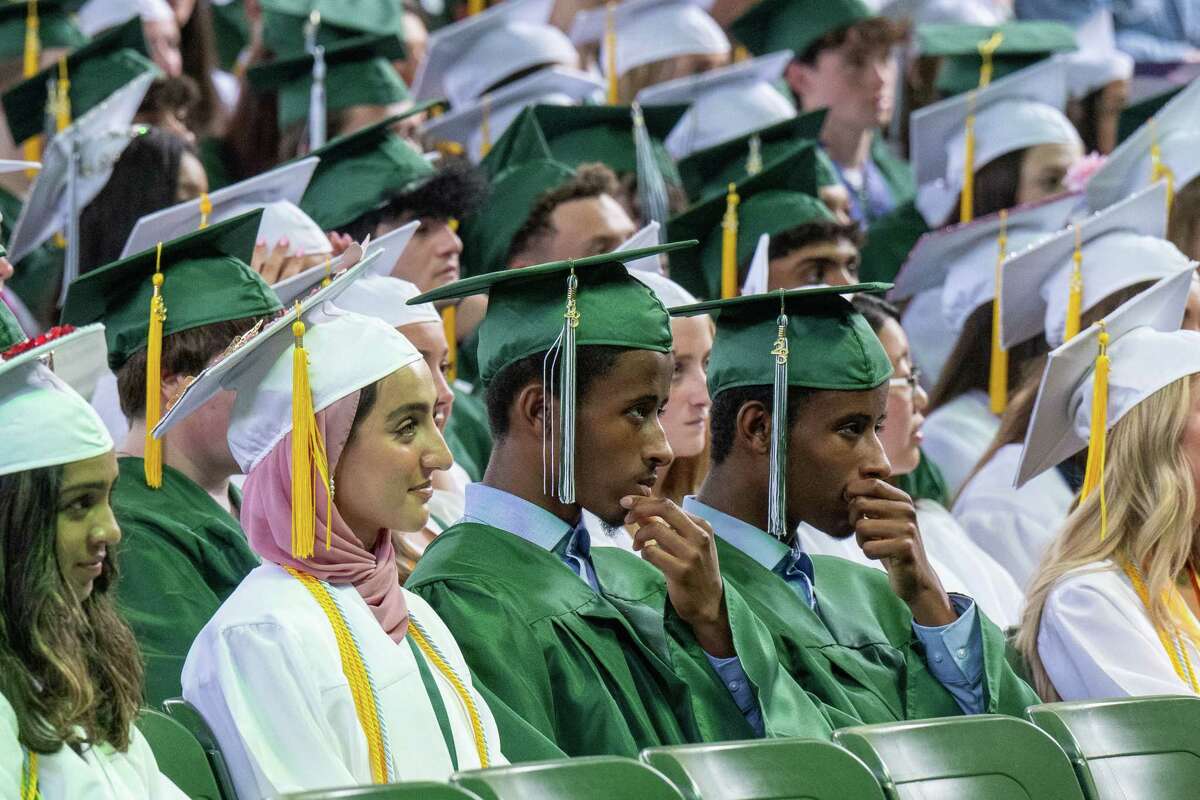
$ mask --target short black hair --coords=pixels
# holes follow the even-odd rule
[[[877,335],[889,319],[900,324],[901,316],[898,308],[881,297],[877,295],[865,293],[858,293],[853,296],[852,303],[856,311],[864,317]]]
[[[503,438],[509,432],[509,413],[512,402],[523,389],[531,383],[541,382],[546,352],[541,352],[521,359],[501,369],[484,388],[490,429],[494,439]],[[629,348],[604,345],[584,345],[577,348],[577,380],[576,393],[578,402],[582,403],[592,385],[600,379],[608,376],[622,353],[628,352]]]
[[[815,243],[845,239],[861,250],[864,240],[862,229],[856,222],[842,223],[831,220],[800,224],[772,236],[767,257],[772,260],[786,256],[797,250]]]
[[[380,206],[360,216],[342,228],[342,232],[359,241],[374,233],[381,223],[397,225],[416,219],[464,219],[476,210],[487,190],[487,178],[476,168],[463,160],[453,160],[440,167],[429,179],[415,188],[393,194]]]
[[[742,407],[751,402],[757,402],[763,405],[768,414],[774,411],[774,394],[772,384],[729,388],[722,391],[714,397],[710,415],[711,447],[711,460],[713,464],[720,464],[730,455],[735,437],[737,417]],[[788,387],[787,425],[789,429],[793,426],[805,401],[818,390],[799,387]]]

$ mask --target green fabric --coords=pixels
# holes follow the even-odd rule
[[[941,470],[922,450],[920,460],[916,469],[904,475],[898,476],[896,483],[898,487],[910,495],[914,502],[923,499],[931,500],[946,508],[950,508],[952,498]]]
[[[86,44],[88,40],[75,24],[72,15],[83,4],[83,0],[40,0],[37,4],[39,41],[42,50],[64,48],[73,50]],[[0,6],[0,58],[5,60],[23,58],[26,33],[26,25],[29,3],[18,0],[11,0]]]
[[[454,771],[459,770],[459,765],[453,732],[442,695],[425,658],[412,636],[405,637],[417,666],[425,691],[433,708]]]
[[[123,536],[120,553],[121,578],[117,585],[117,602],[121,614],[133,630],[146,662],[145,702],[157,709],[165,699],[181,696],[180,674],[193,639],[246,575],[258,565],[259,559],[251,550],[238,523],[199,486],[172,467],[164,465],[162,487],[156,491],[145,486],[143,459],[134,457],[118,458],[119,478],[113,491],[112,506]]]
[[[428,548],[405,586],[429,602],[455,635],[476,681],[538,734],[571,756],[606,754],[634,757],[646,746],[751,738],[751,730],[688,628],[670,606],[662,574],[638,557],[615,548],[593,548],[592,561],[601,590],[597,595],[554,554],[505,531],[478,524],[459,524],[440,535]],[[768,735],[829,738],[830,720],[781,669],[770,636],[733,588],[726,587],[726,603],[738,656],[758,695]],[[539,757],[527,748],[530,732],[513,729],[498,719],[506,756],[514,762]]]
[[[58,319],[58,295],[61,285],[64,251],[56,246],[52,238],[28,254],[14,266],[14,275],[5,283],[21,300],[42,328],[51,327]],[[20,199],[6,190],[0,188],[0,236],[5,242],[10,239],[13,227],[19,217],[23,203]]]
[[[167,311],[163,329],[164,336],[218,322],[270,315],[282,308],[274,292],[249,265],[262,213],[259,209],[163,244],[161,266],[164,277],[161,292]],[[70,287],[63,310],[63,322],[78,325],[104,321],[109,365],[114,371],[147,345],[147,332],[157,253],[152,249],[92,271],[75,281]]]
[[[943,56],[936,84],[943,96],[957,95],[978,88],[982,64],[978,46],[998,32],[1002,37],[993,57],[993,80],[999,79],[1056,53],[1075,50],[1077,46],[1074,29],[1057,21],[1023,20],[992,26],[945,23],[919,25],[916,31],[917,49],[922,56]]]
[[[699,303],[671,309],[674,316],[716,315],[716,333],[708,369],[708,386],[712,398],[733,387],[773,385],[776,359],[772,352],[778,337],[778,318],[781,313],[788,315],[787,339],[791,356],[787,363],[787,386],[824,390],[859,391],[875,388],[891,377],[893,370],[890,359],[866,319],[842,296],[859,292],[881,292],[891,287],[887,284],[858,284],[849,286],[803,288]]]
[[[817,196],[819,190],[815,143],[809,142],[790,152],[787,157],[768,165],[758,174],[747,178],[735,186],[740,200],[738,207],[737,262],[740,268],[749,261],[762,234],[774,236],[803,224],[834,221],[833,214]],[[727,206],[726,191],[711,195],[667,222],[668,237],[675,240],[695,238],[701,242],[700,248],[676,254],[671,258],[671,278],[698,297],[719,297],[721,289],[723,236],[722,222]]]
[[[1124,141],[1159,112],[1163,107],[1186,87],[1180,87],[1151,97],[1129,106],[1121,111],[1118,124],[1118,144]]]
[[[772,633],[782,665],[793,678],[824,703],[836,727],[962,715],[951,694],[929,672],[920,643],[913,632],[911,611],[892,591],[886,573],[836,557],[812,556],[819,611],[815,612],[783,579],[718,537],[717,548],[721,571],[727,587],[733,587]],[[1027,706],[1040,702],[1035,693],[1015,675],[1005,660],[1005,635],[977,609],[981,627],[984,658],[985,712],[1021,716]]]
[[[140,20],[136,17],[129,22],[109,31],[71,53],[66,60],[70,85],[69,92],[72,119],[77,119],[135,78],[150,70],[157,69],[147,57]],[[44,131],[49,80],[58,76],[59,66],[54,64],[5,92],[1,101],[15,142],[20,143]]]
[[[863,0],[762,0],[731,24],[730,30],[734,38],[757,56],[784,50],[791,50],[799,57],[803,57],[813,44],[826,35],[874,16]]]
[[[866,241],[861,251],[860,281],[893,281],[921,236],[931,231],[915,205],[914,201],[910,199],[876,221],[868,231]]]
[[[246,18],[243,0],[232,0],[224,4],[210,4],[218,63],[221,69],[231,72],[235,71],[240,54],[249,43],[249,24]]]
[[[912,169],[908,162],[895,155],[885,140],[881,132],[877,132],[871,142],[870,157],[888,185],[893,203],[899,205],[914,199],[916,192],[916,183]]]
[[[303,52],[305,45],[304,30],[312,10],[320,13],[320,25],[317,31],[317,44],[329,47],[351,38],[365,34],[398,34],[402,32],[402,5],[391,0],[269,0],[263,0],[261,4],[264,22],[263,36],[265,45],[279,57]]]
[[[27,337],[15,316],[5,303],[0,302],[0,355],[15,345],[26,341]]]
[[[223,139],[212,137],[204,137],[198,142],[197,149],[198,155],[207,175],[210,193],[236,182],[231,176],[228,166],[228,160],[230,156]]]
[[[306,156],[316,156],[321,159],[299,205],[325,231],[336,230],[354,221],[364,214],[382,206],[394,195],[414,189],[434,174],[434,168],[402,138],[392,132],[391,127],[398,121],[428,108],[430,104],[422,104],[406,112],[350,134],[334,139]]]
[[[484,399],[478,391],[469,391],[457,382],[452,388],[455,399],[452,412],[444,433],[444,438],[454,457],[455,463],[464,468],[473,482],[481,481],[490,457],[492,442]]]

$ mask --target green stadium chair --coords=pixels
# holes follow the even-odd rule
[[[207,756],[201,745],[184,726],[162,713],[151,709],[143,709],[136,724],[146,739],[153,753],[160,772],[166,776],[192,800],[223,800],[220,790],[211,770]]]
[[[200,745],[207,759],[211,773],[218,786],[220,800],[238,800],[235,788],[225,760],[216,739],[208,725],[196,708],[182,698],[164,700],[163,709],[169,717],[184,727]]]
[[[884,800],[884,794],[868,768],[855,756],[829,742],[807,739],[775,739],[652,748],[641,752],[641,759],[671,780],[687,800]]]
[[[1026,713],[1030,720],[1054,739],[1066,752],[1072,762],[1088,800],[1189,800],[1200,796],[1200,696],[1162,696],[1100,701],[1057,703],[1031,707]]]
[[[1061,748],[1045,733],[1024,720],[994,714],[846,728],[835,732],[835,741],[864,761],[892,800],[1084,800],[1070,762]]]
[[[484,800],[682,800],[681,796],[666,778],[651,768],[631,759],[604,756],[531,763],[458,773],[451,779],[454,783]]]
[[[412,782],[412,783],[346,788],[295,793],[282,796],[279,800],[479,800],[475,796],[465,790],[446,784],[431,782]]]

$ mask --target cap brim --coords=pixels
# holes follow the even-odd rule
[[[31,348],[0,363],[0,374],[50,355],[53,361],[52,372],[84,398],[90,397],[100,375],[107,370],[107,349],[105,337],[105,327],[101,322],[80,327],[70,333],[53,339],[41,345]]]
[[[794,56],[791,50],[784,50],[694,75],[659,83],[641,90],[637,95],[637,99],[643,106],[684,104],[693,102],[699,95],[718,89],[746,82],[772,82],[781,77]]]
[[[740,313],[762,307],[773,306],[778,309],[781,301],[785,304],[801,301],[807,298],[836,296],[859,293],[882,293],[891,288],[892,284],[883,282],[870,282],[841,286],[817,286],[707,301],[667,309],[671,315],[682,317],[702,315],[720,316],[724,312]]]
[[[414,220],[376,239],[367,242],[365,249],[369,259],[379,252],[379,257],[371,258],[371,267],[368,274],[383,276],[390,276],[396,264],[420,225],[420,220]]]
[[[363,260],[364,247],[356,242],[329,264],[328,269],[323,265],[317,265],[270,286],[282,305],[286,308],[301,300],[310,292],[316,289],[328,277],[335,278]],[[368,238],[366,245],[370,244]]]

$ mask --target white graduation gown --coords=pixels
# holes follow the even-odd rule
[[[1019,489],[1013,487],[1023,446],[1009,443],[1001,447],[963,488],[954,504],[953,514],[970,539],[1009,572],[1019,587],[1027,587],[1044,554],[1057,535],[1070,512],[1075,495],[1057,469],[1050,469],[1038,475]]]
[[[990,411],[988,394],[979,390],[972,390],[963,394],[931,413],[921,429],[924,435],[923,451],[941,470],[951,497],[956,494],[992,442],[999,428],[1000,419]]]
[[[1191,687],[1178,677],[1149,617],[1127,576],[1110,560],[1074,571],[1060,580],[1048,594],[1038,634],[1038,653],[1055,688],[1064,701],[1170,694],[1193,694]],[[1193,668],[1200,669],[1200,650],[1184,637]]]
[[[66,745],[54,754],[38,756],[38,785],[41,800],[187,800],[187,796],[159,771],[154,757],[146,740],[135,726],[128,751],[121,753],[106,745],[82,748],[82,755]],[[25,754],[19,743],[16,715],[6,699],[0,695],[0,799],[18,798]]]
[[[213,730],[226,757],[240,800],[255,800],[284,793],[372,783],[367,742],[359,722],[330,621],[305,587],[278,565],[264,564],[249,574],[200,633],[189,652],[182,675],[184,697],[197,707]],[[446,780],[454,770],[438,721],[408,643],[392,642],[352,585],[330,586],[355,636],[376,691],[396,773],[392,781]],[[409,611],[462,681],[471,687],[471,676],[455,640],[432,608],[417,595],[404,591]],[[450,721],[460,770],[480,767],[468,716],[448,681],[430,664]],[[504,763],[495,722],[484,700],[471,688],[483,724],[492,765]]]

